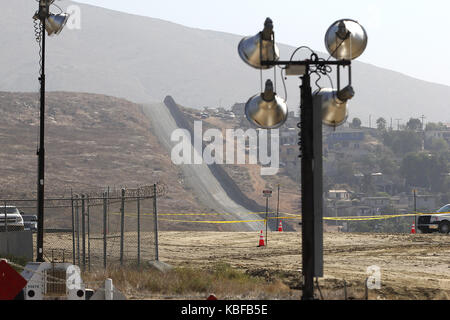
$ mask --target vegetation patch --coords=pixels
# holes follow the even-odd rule
[[[279,279],[275,277],[269,281],[264,277],[252,275],[236,269],[225,263],[219,263],[207,269],[199,269],[188,267],[178,267],[166,272],[161,272],[150,267],[142,267],[133,266],[103,270],[84,274],[82,279],[87,283],[99,283],[106,278],[112,278],[115,286],[128,296],[165,297],[206,297],[213,292],[220,299],[234,299],[238,298],[253,299],[286,299],[292,296],[292,290]]]

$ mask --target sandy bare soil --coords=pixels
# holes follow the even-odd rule
[[[323,291],[342,291],[344,279],[349,286],[361,288],[360,292],[364,292],[363,283],[368,276],[367,268],[374,265],[379,267],[381,272],[381,290],[370,290],[369,299],[448,299],[450,295],[450,235],[371,234],[326,233],[324,237],[324,278],[320,281]],[[301,268],[301,233],[296,232],[286,233],[269,233],[267,247],[258,247],[259,233],[217,232],[161,232],[160,237],[160,260],[176,266],[202,267],[219,262],[225,262],[256,275],[274,276],[281,275],[286,278],[292,288],[299,288]]]
[[[371,266],[379,266],[381,274],[381,290],[369,290],[369,299],[450,299],[450,235],[429,234],[371,234],[339,233],[324,233],[324,278],[320,278],[320,285],[325,299],[344,299],[344,280],[348,287],[348,296],[360,299],[364,297],[364,282],[368,276],[367,268]],[[176,267],[188,267],[199,268],[213,266],[218,263],[228,263],[233,267],[256,276],[263,276],[269,280],[279,278],[294,290],[301,290],[301,232],[269,232],[265,247],[258,247],[259,232],[249,232],[161,231],[159,235],[159,260]],[[47,249],[56,245],[67,248],[71,247],[71,236],[48,234],[45,239]],[[154,252],[151,244],[152,234],[143,233],[143,240],[142,260],[154,260]],[[135,259],[135,233],[126,233],[125,259],[129,262]],[[119,251],[118,241],[108,243],[108,261],[117,263]],[[102,241],[91,242],[91,250],[100,256],[102,251]]]

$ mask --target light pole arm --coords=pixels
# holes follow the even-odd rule
[[[310,67],[308,66],[323,66],[327,65],[346,66],[350,66],[352,61],[348,60],[335,60],[331,61],[323,60],[301,60],[299,61],[262,61],[261,64],[263,66],[282,66],[297,65]]]

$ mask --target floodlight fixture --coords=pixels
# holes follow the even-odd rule
[[[44,22],[45,28],[49,36],[58,35],[62,31],[66,24],[70,16],[70,15],[66,13],[62,13],[56,14],[50,12],[49,7],[54,1],[46,1],[44,0],[40,2],[40,7],[39,11],[37,11],[33,17],[34,20],[39,20]]]
[[[360,56],[365,51],[368,41],[368,37],[365,30],[357,21],[350,19],[341,19],[332,24],[327,31],[325,37],[325,46],[330,55],[336,59],[341,60],[353,60]]]
[[[265,90],[263,93],[255,95],[249,99],[245,106],[245,114],[248,120],[254,125],[259,128],[266,129],[274,129],[278,128],[284,124],[287,118],[288,113],[288,109],[285,101],[275,93],[272,81],[270,79],[266,81]]]
[[[62,14],[50,14],[48,18],[47,18],[45,22],[45,26],[49,36],[56,35],[58,35],[63,29],[67,22],[69,18],[69,14],[64,13]]]
[[[279,59],[279,50],[275,43],[273,28],[273,23],[271,19],[267,18],[264,24],[264,29],[254,36],[246,37],[241,40],[238,46],[238,51],[239,55],[244,62],[254,68],[259,69],[269,69],[274,67],[272,66],[262,65],[261,61],[275,61]]]
[[[348,115],[348,110],[347,103],[354,95],[354,89],[350,86],[348,86],[343,89],[339,91],[331,88],[324,88],[319,90],[314,93],[314,96],[321,98],[322,118],[322,123],[325,125],[336,128],[346,122]]]

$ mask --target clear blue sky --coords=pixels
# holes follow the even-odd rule
[[[450,77],[447,73],[450,69],[450,44],[447,39],[450,26],[450,0],[328,0],[305,1],[295,0],[228,0],[224,1],[210,0],[91,0],[76,0],[81,2],[125,12],[157,18],[196,28],[220,31],[243,35],[256,34],[261,28],[266,17],[271,17],[274,22],[277,42],[296,46],[307,45],[316,50],[325,51],[323,40],[325,32],[331,23],[340,18],[351,18],[359,21],[368,30],[369,42],[366,52],[358,60],[407,74],[420,79],[450,85]]]

